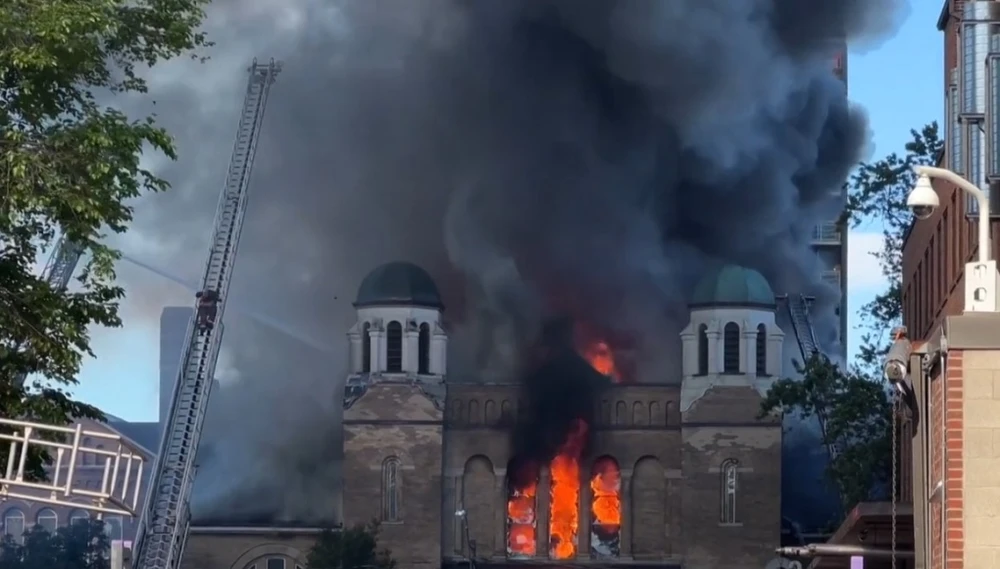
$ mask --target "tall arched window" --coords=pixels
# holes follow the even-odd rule
[[[724,524],[737,524],[736,507],[738,484],[738,461],[732,459],[728,459],[722,463],[720,471],[720,499],[721,503],[720,512],[720,522]]]
[[[387,366],[386,371],[392,373],[402,372],[402,325],[397,321],[391,321],[387,327],[387,331],[386,335],[387,339]]]
[[[707,331],[707,325],[701,324],[698,329],[698,334],[697,338],[698,346],[698,364],[697,371],[698,375],[707,375],[708,373],[709,349]]]
[[[36,525],[51,533],[55,533],[58,523],[58,517],[55,511],[49,508],[46,508],[39,511],[36,516]]]
[[[362,370],[367,373],[371,371],[371,335],[370,337],[371,325],[369,322],[365,322],[362,327]]]
[[[4,524],[4,533],[12,538],[16,542],[21,543],[25,529],[25,515],[19,508],[9,508],[4,514],[3,522]]]
[[[724,328],[723,347],[724,353],[723,372],[727,374],[736,374],[740,373],[740,328],[738,324],[731,322],[726,324]]]
[[[397,457],[389,457],[384,460],[382,468],[382,488],[381,492],[382,506],[382,522],[396,522],[400,521],[401,481],[401,473],[400,462]]]
[[[758,376],[769,376],[767,366],[767,332],[765,324],[759,324],[757,328],[756,345],[756,372]]]
[[[429,374],[430,346],[430,327],[428,323],[424,323],[419,326],[418,347],[418,374]]]
[[[80,509],[74,509],[70,514],[68,518],[70,525],[83,521],[87,520],[91,517],[87,511]]]

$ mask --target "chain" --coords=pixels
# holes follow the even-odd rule
[[[892,406],[892,438],[891,443],[892,447],[891,454],[891,527],[891,568],[896,569],[897,563],[897,511],[898,493],[897,486],[899,457],[898,450],[898,423],[900,416],[900,397],[898,391],[894,391]]]

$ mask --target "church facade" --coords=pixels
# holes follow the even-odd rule
[[[429,274],[408,263],[392,263],[375,270],[362,285],[356,302],[358,321],[349,334],[352,358],[345,398],[343,512],[345,524],[377,519],[382,522],[381,539],[403,567],[428,568],[444,565],[562,562],[714,568],[765,567],[780,541],[781,418],[758,417],[761,397],[773,380],[769,370],[780,370],[783,334],[775,323],[775,296],[759,273],[728,266],[705,278],[692,301],[690,323],[681,336],[683,358],[681,376],[663,382],[610,386],[595,403],[592,447],[569,468],[575,481],[566,482],[566,464],[538,465],[526,488],[516,488],[513,468],[523,468],[511,453],[510,431],[518,416],[518,385],[449,379],[447,372],[447,334],[441,322],[443,305]],[[574,504],[564,505],[567,489]]]
[[[357,321],[348,333],[350,358],[344,398],[342,515],[345,525],[380,520],[380,544],[390,549],[400,569],[464,566],[566,565],[752,569],[772,565],[781,537],[782,418],[759,415],[761,398],[781,370],[783,333],[775,323],[775,297],[764,278],[754,271],[729,265],[705,277],[692,298],[689,323],[680,336],[683,358],[676,377],[665,377],[661,383],[611,384],[594,403],[591,446],[585,454],[534,466],[511,454],[511,431],[519,416],[519,386],[448,376],[448,333],[442,319],[443,302],[431,277],[416,265],[398,261],[375,269],[361,284],[356,301]],[[192,569],[301,569],[316,530],[288,528],[193,528],[183,566]]]

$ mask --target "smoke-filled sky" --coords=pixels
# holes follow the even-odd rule
[[[224,509],[252,492],[255,506],[274,509],[262,496],[276,496],[279,488],[301,488],[307,499],[281,498],[285,516],[314,519],[331,508],[316,491],[334,485],[335,418],[339,416],[338,385],[344,374],[344,334],[354,315],[349,303],[363,275],[381,262],[406,258],[434,273],[452,314],[466,316],[465,337],[511,346],[530,338],[546,308],[587,314],[595,328],[624,336],[669,362],[687,293],[702,269],[722,260],[746,264],[765,272],[777,291],[804,290],[823,295],[805,235],[816,221],[834,212],[828,197],[864,153],[869,137],[863,113],[842,104],[843,88],[830,72],[840,30],[862,43],[892,32],[901,0],[674,0],[413,0],[219,0],[210,7],[206,28],[215,43],[209,63],[174,61],[151,72],[150,99],[120,102],[130,113],[155,112],[177,138],[181,160],[167,164],[150,157],[150,164],[174,185],[170,193],[138,201],[134,229],[117,243],[130,254],[188,281],[197,281],[204,263],[215,206],[229,157],[251,57],[276,57],[286,64],[272,91],[254,172],[250,206],[227,316],[226,375],[234,379],[213,399],[206,438],[215,442],[198,475],[202,510]],[[123,264],[120,273],[130,295],[126,326],[155,320],[165,303],[189,303],[189,292],[145,270]],[[467,374],[483,364],[502,371],[512,363],[501,355],[478,363],[462,356],[474,342],[458,339],[452,357]],[[310,339],[309,344],[261,325],[237,312],[242,306],[274,317]],[[639,380],[663,373],[665,362],[649,357],[641,367]],[[482,320],[498,325],[484,335]],[[554,308],[550,298],[571,299]]]

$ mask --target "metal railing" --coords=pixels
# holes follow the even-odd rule
[[[812,244],[839,245],[842,241],[842,233],[837,223],[831,222],[827,222],[816,225],[813,229],[812,238]]]
[[[73,507],[96,512],[99,517],[104,514],[135,516],[139,499],[142,480],[143,458],[139,451],[128,446],[119,435],[98,431],[84,430],[80,423],[73,426],[53,426],[28,421],[0,418],[0,440],[9,443],[6,467],[0,480],[0,502],[10,499],[19,499],[59,506]],[[48,469],[49,480],[37,481],[26,481],[28,453],[34,449],[46,449],[54,462]],[[103,470],[98,490],[88,489],[74,484],[74,475],[87,462],[84,457],[92,458]]]
[[[841,287],[841,271],[836,269],[831,270],[827,270],[823,271],[821,277],[824,282],[836,287],[839,288]]]

